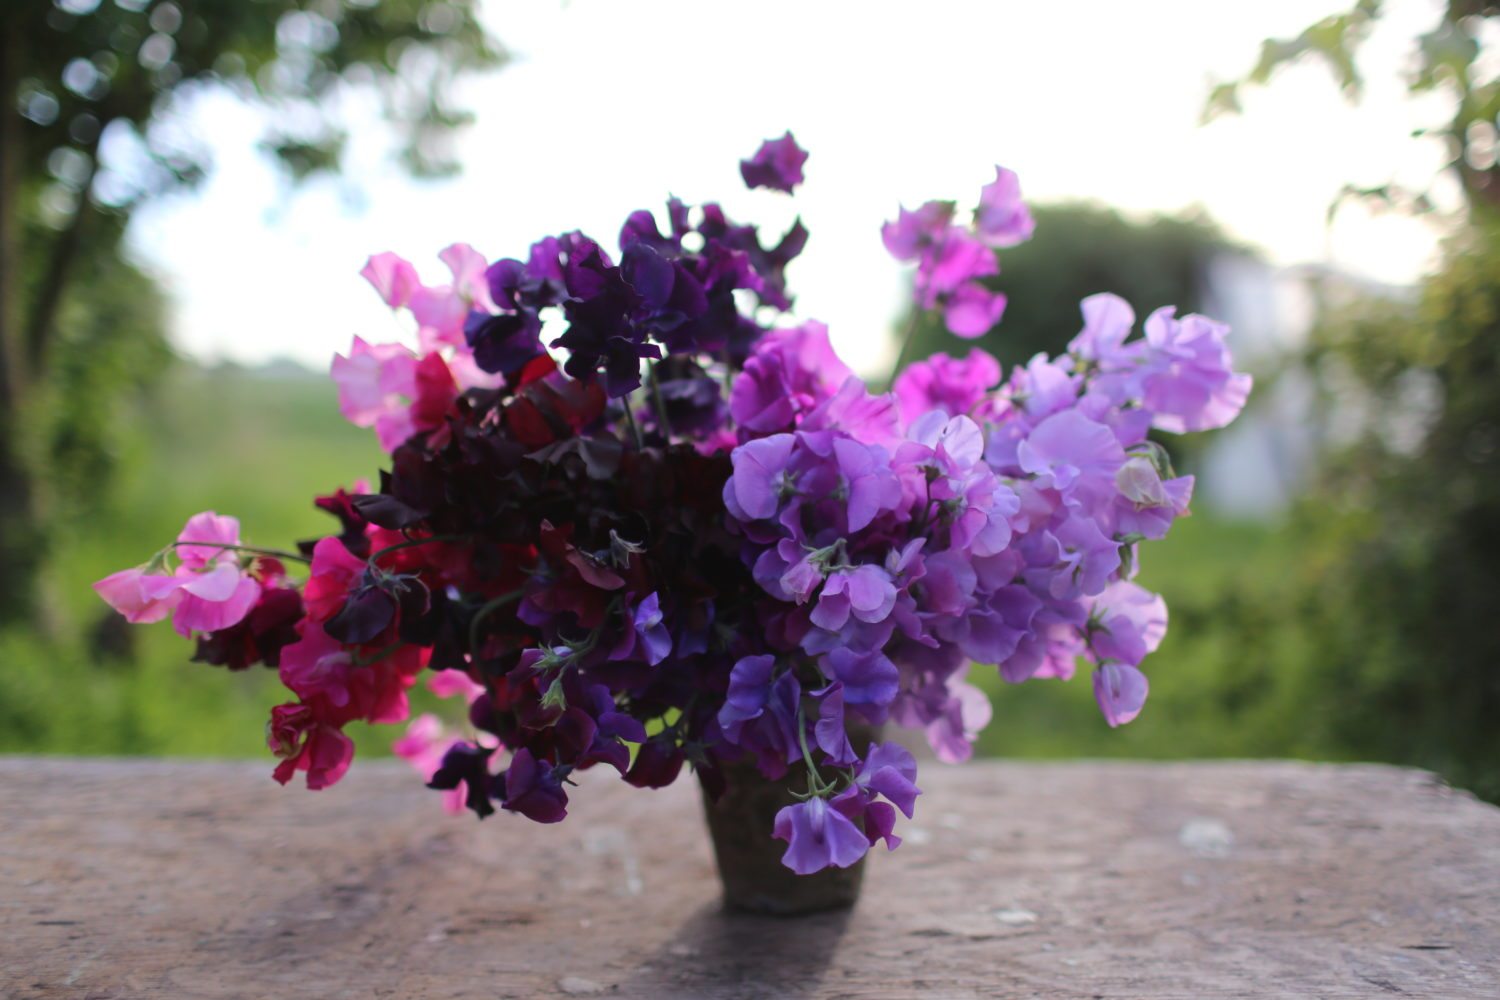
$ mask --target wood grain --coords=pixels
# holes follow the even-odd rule
[[[901,851],[872,859],[861,904],[851,913],[778,920],[723,913],[693,781],[649,793],[589,775],[565,824],[545,827],[505,814],[484,822],[446,816],[400,763],[360,763],[337,789],[315,794],[276,787],[265,764],[0,758],[0,998],[486,998],[560,996],[751,998],[1068,997],[1500,997],[1500,812],[1421,773],[1382,767],[1282,763],[926,765],[917,815]]]

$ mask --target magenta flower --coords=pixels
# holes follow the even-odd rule
[[[925,360],[912,363],[897,377],[892,387],[905,423],[910,424],[931,410],[941,410],[951,417],[971,414],[1001,380],[1001,366],[993,356],[978,348],[973,348],[965,358],[959,359],[943,353],[934,354]]]
[[[954,335],[967,339],[981,337],[1001,321],[1008,300],[1004,293],[991,291],[978,281],[968,281],[953,291],[944,308],[944,318],[946,326]]]
[[[751,188],[763,187],[789,193],[803,181],[803,167],[809,154],[797,145],[792,134],[789,130],[780,139],[764,141],[754,157],[740,162],[740,171],[745,184]]]
[[[819,796],[782,808],[775,817],[774,836],[789,843],[782,860],[785,865],[799,875],[806,875],[830,867],[846,868],[858,861],[867,853],[869,842],[854,822]]]

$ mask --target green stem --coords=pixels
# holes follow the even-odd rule
[[[471,620],[469,631],[469,650],[477,656],[478,637],[479,627],[490,614],[508,604],[518,600],[524,596],[524,589],[518,589],[494,598],[479,608]]]
[[[630,427],[638,449],[644,449],[645,445],[643,435],[633,414],[630,403],[629,394],[622,399],[622,404],[625,414],[627,422]]]
[[[174,541],[169,547],[174,549],[181,546],[188,546],[205,547],[243,552],[258,555],[301,562],[305,564],[310,563],[311,559],[301,554],[282,550],[223,543],[190,541]]]
[[[660,431],[665,439],[670,442],[673,432],[668,416],[664,399],[661,393],[655,370],[655,363],[647,365],[649,389],[654,403]]]

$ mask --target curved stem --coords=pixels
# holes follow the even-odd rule
[[[203,541],[174,541],[169,547],[175,549],[181,546],[188,546],[205,547],[243,552],[275,558],[297,561],[306,564],[310,564],[310,558],[302,554],[282,550],[241,545]]]

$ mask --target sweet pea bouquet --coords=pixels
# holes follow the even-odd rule
[[[524,259],[489,259],[462,243],[441,253],[452,281],[427,286],[410,263],[386,252],[362,271],[386,304],[414,320],[416,345],[355,343],[331,365],[345,417],[374,431],[391,458],[375,490],[363,483],[317,499],[338,531],[285,553],[243,545],[235,518],[202,512],[150,562],[99,581],[100,595],[134,623],[166,619],[198,645],[195,659],[237,670],[259,663],[277,669],[291,697],[271,710],[267,731],[280,783],[301,773],[312,790],[338,783],[356,754],[348,723],[408,721],[408,691],[424,674],[431,689],[468,705],[457,729],[428,714],[411,721],[395,747],[452,809],[505,810],[549,824],[567,815],[572,773],[603,764],[637,787],[664,787],[688,764],[712,796],[729,764],[747,760],[795,794],[764,835],[787,841],[783,862],[798,874],[854,864],[879,840],[895,848],[897,811],[910,817],[919,791],[914,755],[896,742],[851,740],[851,730],[890,723],[921,730],[939,761],[963,761],[991,713],[985,695],[965,679],[972,662],[1010,681],[1071,677],[1080,658],[1091,665],[1094,694],[1109,726],[1136,718],[1149,688],[1140,666],[1167,629],[1164,602],[1133,582],[1140,544],[1163,536],[1188,506],[1193,477],[1176,475],[1152,431],[1176,434],[1225,426],[1245,404],[1251,379],[1233,371],[1220,323],[1159,308],[1135,338],[1131,306],[1107,293],[1082,302],[1082,328],[1060,357],[1038,356],[1007,374],[982,350],[912,362],[897,372],[889,393],[873,393],[837,356],[821,323],[790,321],[786,270],[808,239],[800,220],[773,242],[710,202],[694,209],[672,198],[663,217],[639,210],[625,219],[615,252],[577,231],[537,241]],[[954,335],[972,339],[1000,322],[1006,299],[981,282],[998,271],[996,251],[1028,239],[1034,226],[1013,173],[999,168],[971,214],[935,200],[884,225],[885,247],[914,268],[915,309],[939,311]],[[791,193],[808,158],[788,133],[740,164],[748,185]]]

